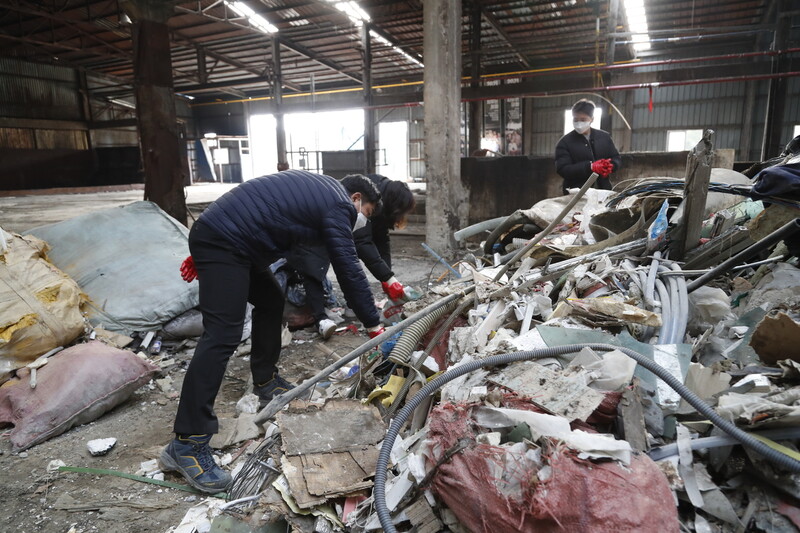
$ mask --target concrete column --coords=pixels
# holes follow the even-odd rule
[[[482,23],[481,6],[477,1],[472,4],[471,19],[471,35],[470,39],[471,59],[471,88],[475,89],[472,94],[476,94],[479,86],[480,76],[480,67],[481,27]],[[467,128],[468,134],[468,146],[467,155],[469,156],[474,152],[479,149],[483,131],[483,102],[479,100],[474,100],[469,102],[468,107],[468,123]]]
[[[173,10],[173,4],[149,0],[133,0],[122,4],[133,20],[134,84],[138,128],[145,179],[144,199],[152,201],[181,223],[187,224],[187,212],[183,188],[186,168],[181,159],[181,145],[184,141],[176,117],[171,62],[169,29],[166,23]]]
[[[425,66],[424,73],[425,143],[427,189],[426,208],[426,242],[440,254],[446,254],[458,248],[452,233],[466,225],[469,205],[468,192],[461,179],[460,170],[460,140],[461,10],[461,0],[425,0],[424,5],[424,38],[423,45]]]
[[[371,108],[372,102],[372,95],[371,88],[372,84],[371,73],[371,42],[369,28],[369,24],[363,24],[361,29],[362,45],[363,84],[364,100],[364,130],[365,174],[371,174],[376,172],[376,146],[375,123],[375,111]]]
[[[288,161],[286,151],[286,138],[285,133],[284,118],[282,110],[282,75],[280,51],[280,44],[278,38],[274,37],[272,40],[273,68],[274,75],[273,84],[273,91],[276,125],[277,170],[283,170],[288,169]]]

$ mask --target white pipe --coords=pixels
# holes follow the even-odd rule
[[[491,231],[501,224],[507,217],[504,216],[483,221],[461,229],[453,233],[453,235],[456,241],[461,241],[474,235],[476,235],[485,231]]]
[[[657,344],[666,344],[665,339],[666,339],[667,325],[671,317],[672,310],[670,304],[668,291],[662,280],[657,278],[654,283],[656,291],[658,292],[660,303],[661,311],[662,325],[659,329],[659,338]]]

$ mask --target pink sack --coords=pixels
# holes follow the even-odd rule
[[[26,371],[23,377],[10,380],[0,387],[0,425],[14,424],[10,439],[15,451],[23,450],[64,432],[75,426],[91,422],[123,402],[137,389],[149,381],[159,368],[128,351],[120,350],[97,341],[93,341],[65,349],[50,358],[47,364],[37,370],[37,388],[30,388],[30,375]]]

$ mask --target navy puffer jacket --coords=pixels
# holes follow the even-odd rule
[[[356,254],[352,231],[358,213],[343,186],[333,178],[304,171],[290,170],[249,180],[230,190],[207,208],[199,219],[231,242],[259,268],[263,268],[280,257],[285,257],[294,243],[324,243],[336,275],[348,304],[367,328],[380,323],[369,286]]]

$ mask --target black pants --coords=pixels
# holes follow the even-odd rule
[[[284,296],[269,272],[258,272],[250,259],[238,252],[220,235],[199,221],[194,224],[189,234],[189,245],[198,275],[200,309],[203,317],[204,332],[198,343],[184,380],[173,432],[180,434],[205,434],[218,432],[218,423],[213,407],[225,373],[228,360],[241,342],[247,301],[254,305],[252,316],[252,351],[250,361],[254,384],[261,384],[271,380],[281,351],[281,336]]]
[[[306,303],[310,308],[313,316],[317,324],[322,320],[328,318],[325,309],[325,294],[322,282],[310,276],[303,276],[303,284],[306,295]]]

